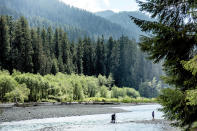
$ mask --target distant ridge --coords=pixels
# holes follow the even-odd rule
[[[136,11],[128,12],[129,11],[124,11],[117,13],[116,13],[112,11],[107,10],[107,11],[96,12],[96,15],[100,16],[112,22],[120,25],[130,32],[132,33],[133,39],[134,37],[137,41],[138,40],[140,35],[146,35],[146,33],[142,32],[140,28],[133,23],[129,17],[132,16],[136,17],[141,19],[148,20],[152,21],[152,19],[148,16],[140,12]]]
[[[0,0],[0,14],[9,15],[11,15],[16,18],[22,15],[26,17],[30,23],[31,26],[39,26],[41,27],[46,26],[50,26],[55,27],[60,26],[66,30],[72,39],[75,38],[83,36],[87,36],[87,35],[91,37],[96,38],[99,36],[103,35],[106,37],[113,36],[114,38],[118,38],[123,34],[128,36],[132,38],[136,37],[132,35],[135,34],[124,28],[120,25],[116,23],[112,23],[112,22],[104,18],[91,13],[84,10],[69,6],[64,3],[59,1],[60,0]],[[112,11],[108,11],[109,14],[107,16],[112,14],[113,12]]]

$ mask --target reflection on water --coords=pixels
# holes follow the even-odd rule
[[[129,121],[151,120],[152,118],[151,114],[154,109],[155,113],[155,118],[158,119],[163,119],[162,117],[162,113],[156,110],[162,106],[158,105],[140,105],[138,106],[132,106],[118,107],[132,112],[118,113],[116,114],[117,122],[116,124],[111,124],[110,121],[111,114],[92,115],[80,116],[66,117],[56,118],[38,119],[22,121],[14,122],[5,122],[1,124],[0,125],[0,130],[3,131],[26,131],[30,130],[43,131],[75,131],[128,131],[161,131],[165,130],[164,125],[160,124],[153,124],[133,123]]]

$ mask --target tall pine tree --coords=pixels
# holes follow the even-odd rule
[[[188,130],[192,127],[193,122],[197,121],[197,107],[189,105],[185,102],[187,101],[185,97],[186,90],[194,89],[197,85],[196,80],[188,85],[186,82],[193,78],[192,73],[184,68],[180,61],[188,61],[193,55],[193,53],[196,49],[196,22],[197,18],[194,11],[196,11],[196,1],[191,1],[173,0],[169,1],[161,0],[147,0],[146,2],[138,1],[141,11],[145,11],[150,13],[151,17],[158,19],[158,21],[151,21],[141,20],[132,16],[130,17],[143,31],[150,32],[154,35],[149,36],[145,36],[141,38],[140,46],[142,50],[148,53],[150,59],[154,59],[154,62],[158,62],[164,59],[164,69],[167,75],[164,79],[167,83],[172,85],[176,87],[175,89],[168,89],[163,91],[160,97],[160,102],[163,106],[162,112],[163,111],[167,119],[175,121],[175,125],[179,126],[184,127]]]
[[[4,69],[8,69],[10,57],[10,46],[9,29],[7,23],[7,21],[5,16],[1,16],[0,19],[0,67]]]

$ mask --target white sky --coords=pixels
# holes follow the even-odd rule
[[[65,2],[65,3],[73,6],[76,7],[87,10],[87,11],[94,12],[106,10],[112,10],[116,12],[123,11],[134,11],[138,10],[138,6],[136,2],[134,1],[136,0],[59,0],[64,2]]]

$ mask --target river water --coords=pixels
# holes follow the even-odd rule
[[[130,111],[132,112],[117,113],[116,115],[117,123],[115,124],[110,123],[111,115],[111,114],[88,115],[84,116],[76,116],[68,117],[54,118],[38,119],[22,121],[12,122],[5,122],[0,124],[0,131],[164,131],[166,130],[165,125],[161,123],[159,124],[148,124],[137,122],[136,124],[136,121],[152,120],[152,116],[151,114],[154,109],[155,113],[155,118],[158,119],[163,119],[162,115],[164,115],[156,109],[161,108],[161,106],[159,105],[138,105],[136,106],[115,107],[115,108],[119,108]]]

